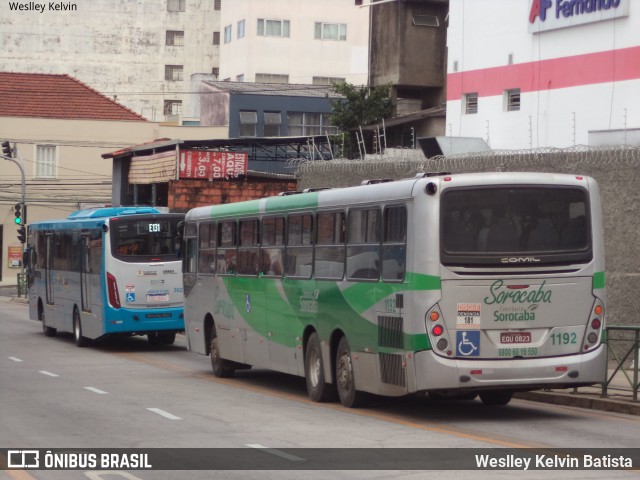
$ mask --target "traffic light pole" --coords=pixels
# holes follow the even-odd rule
[[[23,207],[25,204],[26,196],[25,179],[25,175],[23,166],[15,159],[4,155],[0,155],[0,157],[13,162],[18,166],[21,172],[21,185],[22,201]],[[21,261],[21,273],[24,273],[25,266],[23,261]],[[24,243],[22,246],[23,254],[24,252]]]

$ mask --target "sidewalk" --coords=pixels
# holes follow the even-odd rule
[[[630,383],[620,369],[608,385],[606,397],[602,398],[602,385],[598,384],[588,387],[580,387],[574,393],[574,389],[541,390],[529,392],[517,393],[513,396],[516,398],[552,404],[607,411],[633,415],[640,415],[640,392],[637,400],[633,401],[633,393]],[[633,370],[624,370],[632,381],[633,379]],[[610,379],[616,365],[610,366],[608,375]]]
[[[573,389],[564,389],[540,390],[528,392],[515,393],[514,398],[552,404],[607,411],[633,415],[640,415],[640,393],[637,400],[633,401],[633,394],[630,384],[622,371],[618,371],[608,386],[607,391],[607,397],[603,398],[601,383],[588,387],[580,387],[575,393]],[[7,302],[27,304],[28,300],[23,297],[0,296],[0,303]],[[633,370],[626,370],[627,375],[633,380]],[[609,379],[613,373],[615,366],[610,364]]]

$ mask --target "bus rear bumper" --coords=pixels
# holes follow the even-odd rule
[[[107,319],[105,322],[105,333],[109,334],[120,333],[136,333],[141,334],[149,332],[166,331],[184,331],[184,316],[182,307],[165,308],[150,310],[144,310],[123,308],[116,310],[107,313]]]
[[[415,352],[416,378],[417,391],[427,391],[461,389],[468,390],[505,389],[517,391],[545,388],[569,388],[600,383],[604,380],[606,364],[606,345],[600,345],[596,350],[581,354],[543,358],[507,359],[485,360],[480,359],[466,360],[444,358],[437,355],[432,351]]]

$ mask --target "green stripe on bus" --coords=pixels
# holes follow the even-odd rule
[[[343,295],[354,310],[361,314],[386,297],[396,292],[404,291],[429,290],[439,290],[441,286],[440,276],[434,276],[407,272],[404,283],[387,283],[377,282],[373,283],[365,282],[358,282],[347,288],[343,291]]]
[[[309,209],[316,210],[318,206],[318,202],[319,192],[312,192],[304,194],[300,194],[271,197],[266,198],[265,213],[275,212],[283,210],[296,209]]]
[[[211,207],[210,214],[212,218],[231,217],[246,215],[256,215],[260,213],[260,200],[251,200],[251,201],[222,204]]]
[[[595,272],[593,276],[593,289],[601,289],[605,288],[605,272]]]

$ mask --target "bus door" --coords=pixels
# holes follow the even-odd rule
[[[91,312],[91,279],[90,275],[91,271],[90,252],[90,235],[87,231],[82,233],[81,250],[81,272],[80,270],[81,297],[82,311]]]
[[[47,304],[52,305],[54,304],[54,284],[53,261],[53,244],[54,238],[52,233],[46,233],[46,256],[44,264],[45,264],[45,280],[46,300]]]

